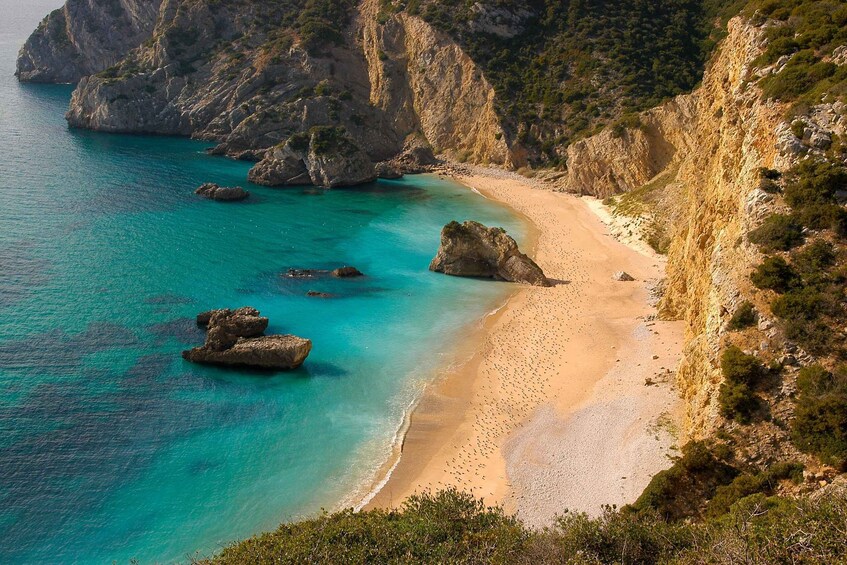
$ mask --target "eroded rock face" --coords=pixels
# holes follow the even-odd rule
[[[243,200],[249,197],[249,192],[240,187],[222,187],[214,183],[204,183],[194,192],[196,194],[215,201],[238,201]]]
[[[17,63],[16,76],[23,82],[75,83],[85,76],[99,72],[115,64],[129,52],[151,36],[155,25],[162,0],[122,0],[118,2],[106,0],[69,0],[64,7],[54,11],[44,19],[19,52]]]
[[[368,156],[349,136],[343,128],[318,127],[313,129],[307,134],[297,134],[281,145],[269,150],[263,159],[250,170],[249,177],[250,182],[267,186],[312,185],[328,188],[361,184],[374,181],[377,177],[376,169]]]
[[[311,341],[291,335],[262,335],[268,326],[268,318],[261,316],[258,310],[248,307],[233,310],[227,309],[207,311],[196,316],[198,325],[207,327],[208,331],[204,345],[181,353],[184,359],[197,363],[246,366],[262,368],[287,370],[297,368],[305,361],[311,350]]]
[[[499,280],[529,284],[537,286],[550,286],[550,283],[539,266],[531,259],[519,251],[517,244],[502,228],[489,228],[477,222],[468,221],[461,224],[454,221],[444,227],[441,236],[441,245],[436,256],[430,264],[430,270],[456,276],[492,278]]]

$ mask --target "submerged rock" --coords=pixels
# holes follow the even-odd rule
[[[268,326],[268,318],[260,316],[259,310],[247,307],[234,310],[226,309],[208,311],[197,315],[197,324],[208,328],[205,342],[203,346],[184,351],[182,355],[184,359],[197,363],[228,365],[238,365],[262,368],[287,370],[299,367],[305,360],[311,350],[311,341],[291,335],[262,335]]]
[[[328,293],[317,291],[309,291],[306,293],[308,297],[327,298],[333,297],[332,296],[332,295]]]
[[[314,269],[303,269],[289,268],[283,275],[284,277],[289,278],[302,279],[309,278],[313,278],[323,273],[324,274],[328,272]]]
[[[196,189],[195,194],[217,201],[239,201],[248,198],[249,192],[240,187],[222,187],[214,183],[205,183]]]
[[[456,276],[493,278],[499,280],[529,284],[537,286],[550,286],[550,283],[539,266],[531,259],[519,251],[517,244],[502,228],[489,228],[477,222],[469,221],[460,224],[454,221],[444,227],[441,234],[441,244],[437,254],[429,266],[430,270]]]
[[[335,269],[331,273],[333,277],[340,278],[348,278],[361,277],[365,275],[354,267],[350,266],[346,266]]]

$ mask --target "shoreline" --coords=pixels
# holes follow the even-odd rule
[[[400,441],[357,508],[394,508],[415,492],[453,487],[473,493],[490,504],[502,505],[534,526],[550,525],[554,515],[568,508],[597,515],[601,505],[626,503],[655,473],[670,464],[665,456],[672,444],[675,396],[668,383],[681,353],[681,324],[652,321],[645,280],[663,276],[662,261],[619,243],[607,233],[608,228],[581,198],[532,187],[530,181],[501,172],[448,173],[451,179],[519,214],[528,229],[522,249],[532,255],[556,284],[551,290],[517,286],[502,306],[482,319],[457,347],[455,359],[466,359],[460,366],[444,368],[426,388],[404,419]],[[639,395],[650,399],[631,413],[646,425],[633,427],[625,414],[619,444],[601,439],[600,445],[566,432],[598,414],[620,413],[619,398],[638,404]],[[627,471],[629,460],[609,463],[610,473],[605,482],[588,488],[589,497],[579,496],[587,479],[597,476],[595,454],[620,451],[629,449],[639,461],[634,474]],[[637,369],[627,371],[628,386],[610,396],[606,389],[622,380],[614,371],[620,359],[640,359]],[[629,270],[640,282],[623,283],[610,280],[613,271]],[[624,488],[613,477],[629,477]],[[644,387],[647,378],[664,385]],[[578,295],[583,291],[594,295],[592,301]],[[562,456],[579,453],[580,462]],[[580,484],[579,491],[567,488],[567,484]]]

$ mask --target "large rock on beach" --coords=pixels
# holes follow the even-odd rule
[[[258,368],[287,370],[299,367],[308,356],[312,346],[311,341],[291,335],[281,335],[263,336],[270,321],[254,308],[246,307],[234,310],[226,309],[214,310],[202,313],[197,316],[197,325],[206,327],[208,331],[204,345],[182,352],[183,359],[196,363],[249,366]]]
[[[550,283],[539,266],[531,259],[520,251],[515,241],[501,228],[490,228],[472,220],[461,224],[455,221],[444,226],[441,235],[441,244],[437,254],[429,266],[430,270],[456,276],[492,278],[505,281],[529,284],[537,286],[550,286]]]
[[[243,200],[249,197],[249,192],[241,187],[223,187],[213,183],[205,183],[195,190],[195,194],[199,195],[212,200],[219,201],[238,201]]]

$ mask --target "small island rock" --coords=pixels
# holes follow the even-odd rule
[[[198,188],[195,192],[196,194],[215,201],[239,201],[248,198],[249,192],[240,187],[222,187],[214,183],[205,183]]]
[[[505,281],[523,283],[539,286],[550,286],[550,283],[539,266],[531,259],[519,251],[517,244],[502,228],[490,228],[472,220],[461,224],[454,221],[444,227],[441,234],[441,244],[437,254],[429,266],[430,270],[456,276],[492,278]]]
[[[335,269],[331,272],[332,276],[338,278],[348,278],[361,277],[365,275],[354,267],[350,266],[346,266]]]
[[[207,311],[196,316],[198,325],[207,327],[208,331],[204,345],[182,352],[183,358],[191,362],[224,365],[237,365],[271,369],[292,369],[300,367],[311,351],[312,341],[289,335],[262,335],[268,326],[268,318],[260,316],[259,311],[253,308],[246,307],[234,310],[226,309]]]

